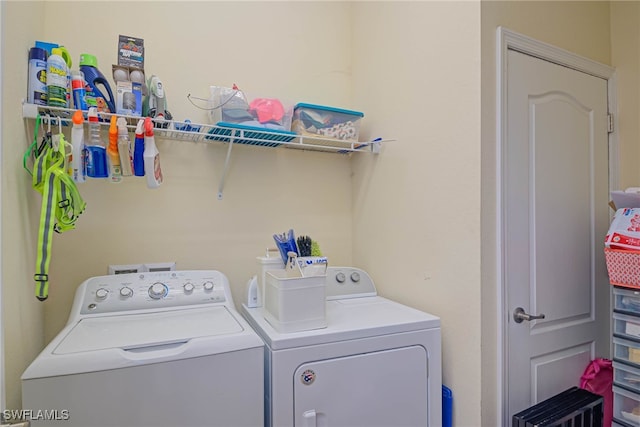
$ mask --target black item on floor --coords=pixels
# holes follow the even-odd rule
[[[603,427],[604,397],[577,387],[573,387],[512,416],[512,427],[556,426],[569,427]]]

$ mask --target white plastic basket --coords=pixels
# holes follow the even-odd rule
[[[265,318],[278,332],[286,333],[325,328],[327,324],[326,317],[326,275],[306,277],[288,277],[285,270],[266,271],[265,295],[264,306],[265,310],[264,314]]]

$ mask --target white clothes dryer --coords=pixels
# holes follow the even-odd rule
[[[63,329],[29,366],[22,376],[23,410],[39,416],[31,421],[33,425],[90,427],[125,426],[175,427],[180,426],[263,426],[264,343],[235,309],[227,278],[220,271],[207,271],[171,271],[114,275],[89,278],[78,287],[68,322]]]
[[[266,343],[265,362],[265,424],[273,427],[338,426],[363,427],[440,426],[442,422],[441,334],[439,318],[379,296],[369,275],[362,270],[350,267],[328,267],[327,274],[326,328],[290,333],[279,333],[265,320],[263,307],[251,308],[243,305],[242,312]]]

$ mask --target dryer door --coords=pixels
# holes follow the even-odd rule
[[[295,426],[299,427],[344,426],[361,427],[384,426],[428,426],[428,358],[426,350],[420,346],[406,347],[306,363],[300,366],[294,373],[294,402]]]

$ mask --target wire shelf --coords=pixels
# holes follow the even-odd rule
[[[176,121],[172,120],[153,120],[155,124],[155,137],[181,141],[200,142],[218,142],[250,145],[275,148],[280,147],[293,148],[314,151],[332,152],[342,154],[349,154],[355,152],[362,152],[379,153],[380,145],[384,142],[394,141],[379,139],[374,141],[362,142],[343,141],[335,139],[297,135],[292,132],[258,128],[229,123],[219,123],[215,125]],[[36,119],[38,115],[51,118],[53,122],[60,120],[62,126],[69,126],[76,110],[58,107],[43,106],[34,104],[22,103],[24,119]],[[116,115],[125,118],[130,131],[134,131],[137,123],[142,117]],[[99,113],[100,123],[104,126],[108,126],[113,115],[109,113]],[[87,112],[83,110],[83,115],[87,120]]]

